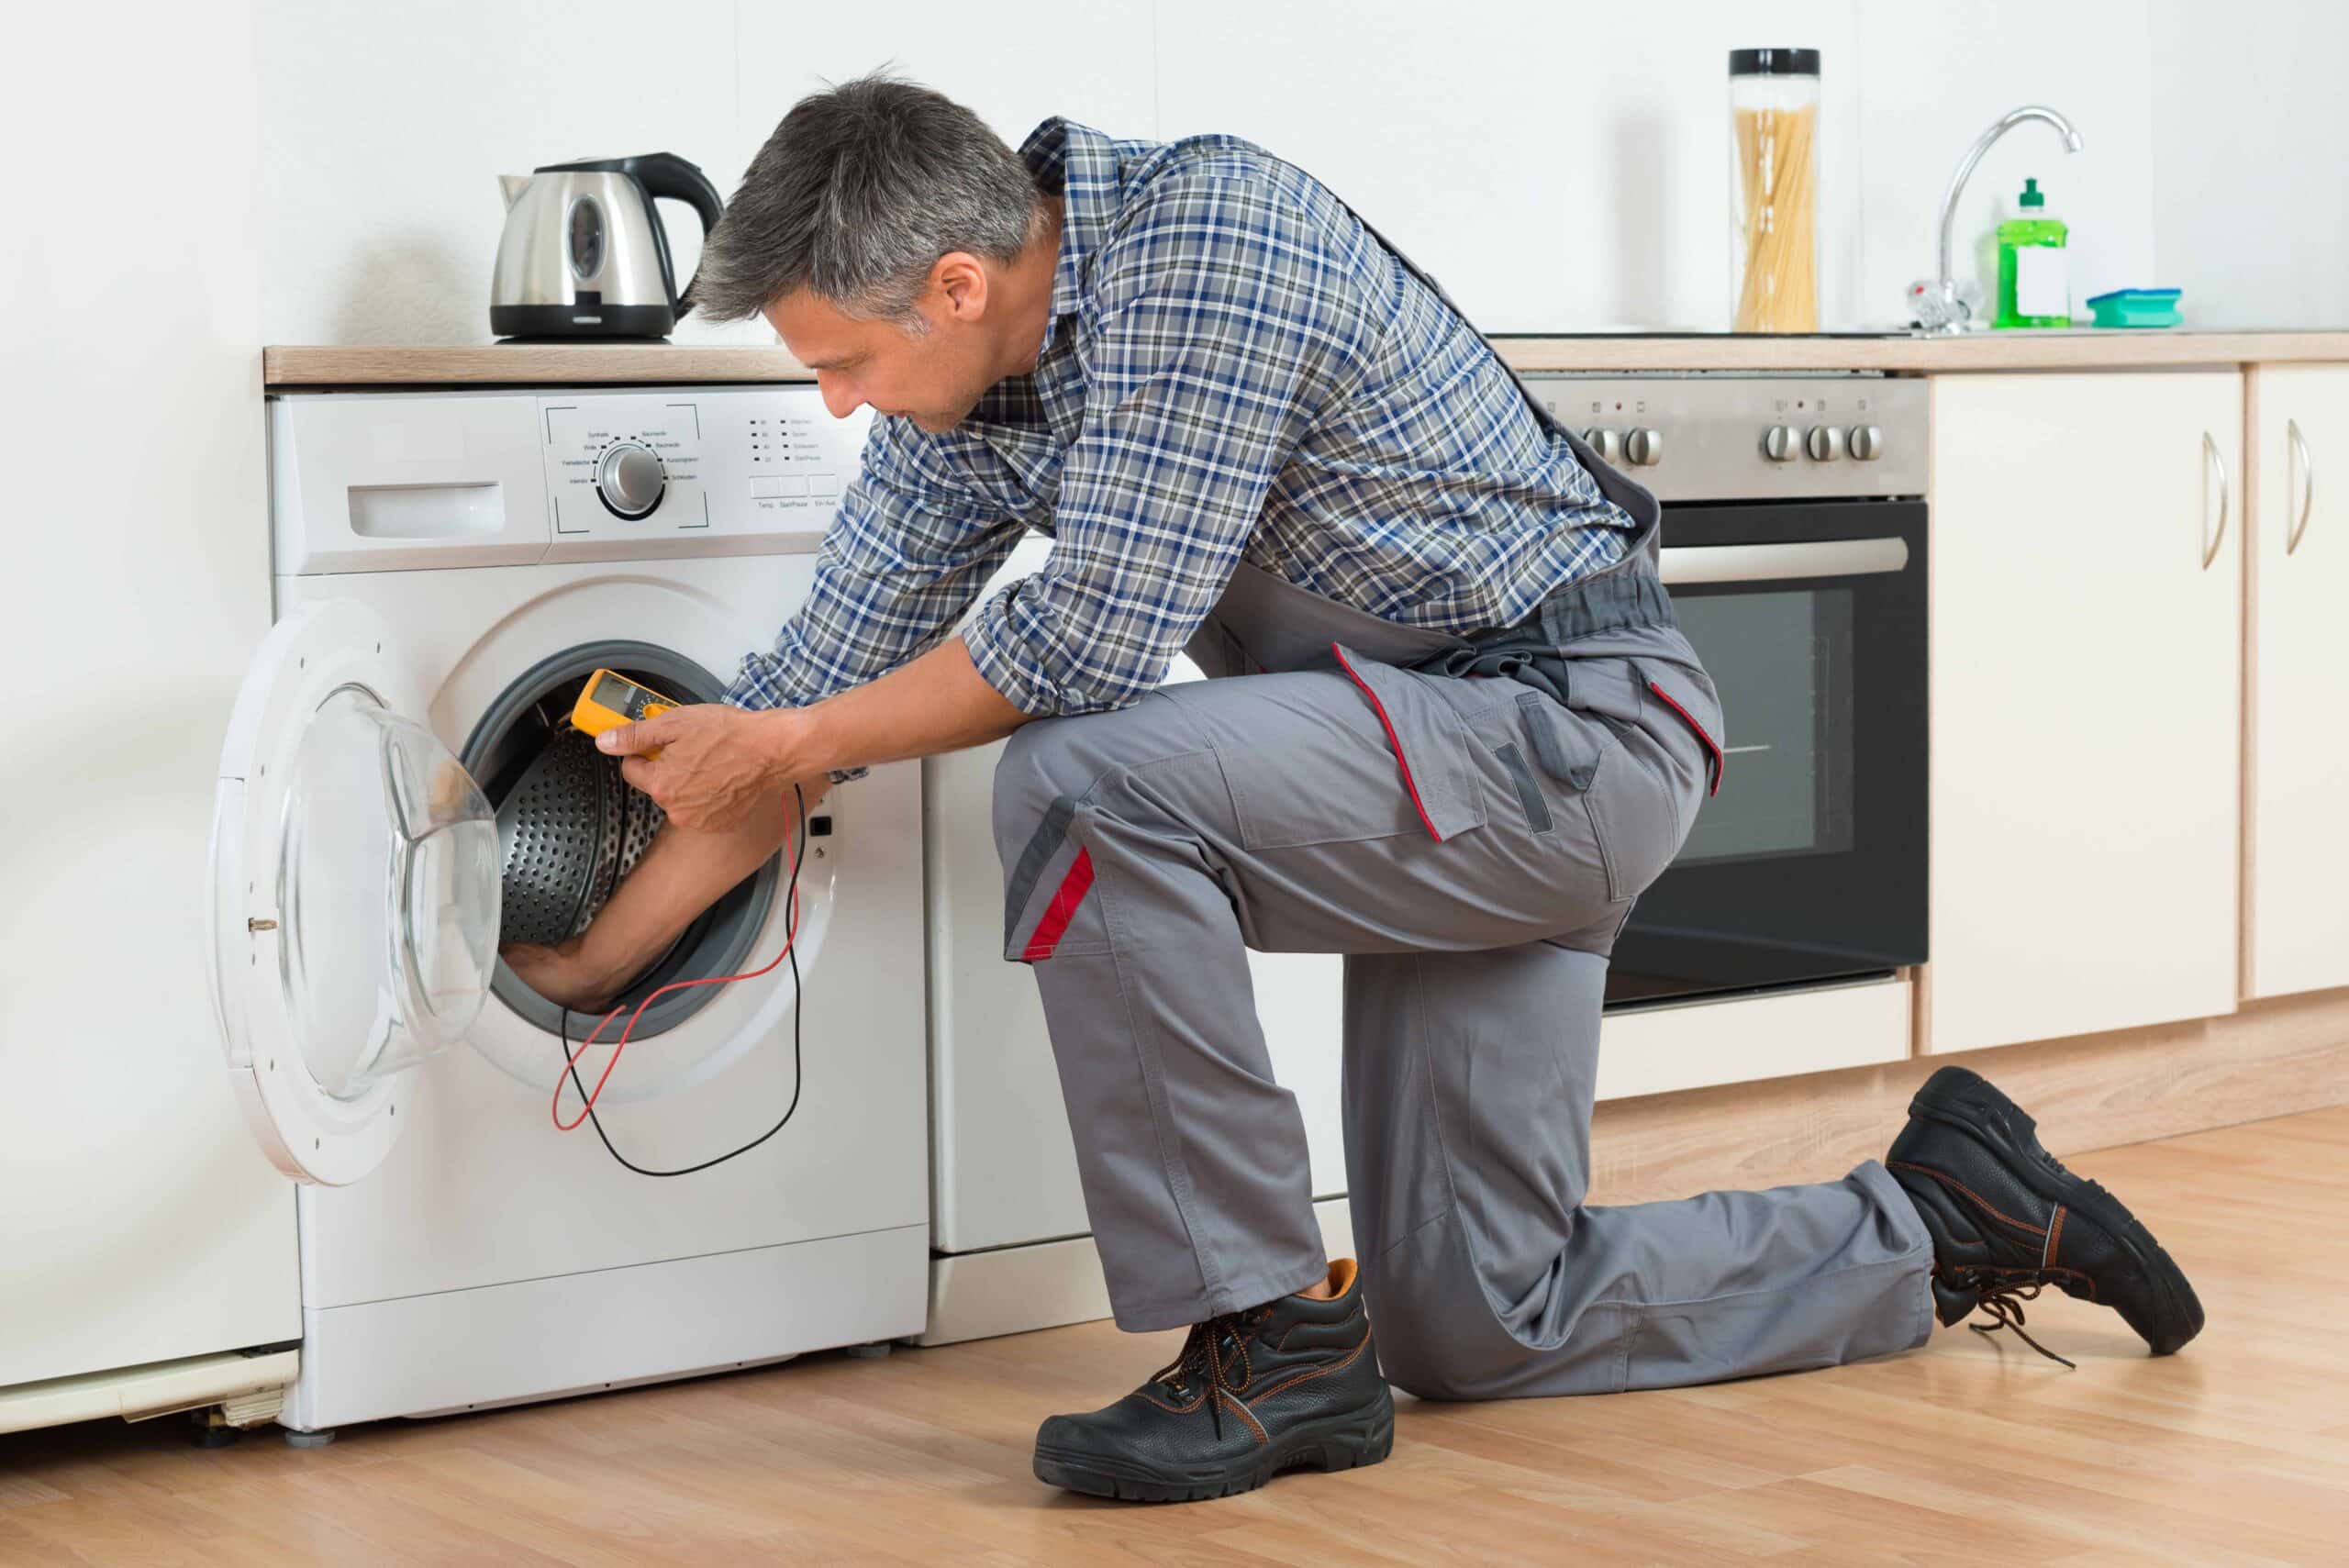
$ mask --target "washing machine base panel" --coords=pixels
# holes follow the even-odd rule
[[[846,1345],[918,1335],[927,1313],[929,1229],[920,1223],[882,1230],[634,1266],[305,1312],[300,1375],[280,1419],[288,1429],[309,1431],[388,1418],[440,1415],[696,1375]]]

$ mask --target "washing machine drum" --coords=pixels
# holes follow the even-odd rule
[[[657,803],[625,783],[618,758],[601,753],[590,738],[573,728],[551,730],[542,748],[509,790],[495,814],[503,862],[503,941],[553,945],[584,931],[623,878],[635,867],[665,818]]]
[[[724,686],[701,665],[653,644],[613,639],[568,649],[519,673],[479,717],[460,758],[494,808],[502,863],[501,943],[557,944],[584,931],[647,851],[664,822],[658,806],[621,778],[619,764],[569,724],[573,703],[596,668],[609,668],[687,703],[718,701]],[[726,987],[682,984],[740,973],[778,941],[782,862],[773,859],[696,917],[617,999],[631,1012],[633,1039],[641,1040],[679,1028],[703,1009],[719,1005]],[[495,968],[491,993],[504,1006],[470,1036],[475,1046],[523,1082],[535,1083],[565,1060],[545,1035],[582,1040],[599,1023],[541,997],[502,962]],[[695,1039],[663,1047],[664,1073],[640,1071],[627,1087],[644,1095],[718,1067],[729,1048],[724,1036],[698,1030]],[[801,879],[802,909],[819,926],[829,884],[824,878]],[[519,1034],[504,1029],[505,1013],[520,1021]],[[816,931],[797,950],[811,956]]]

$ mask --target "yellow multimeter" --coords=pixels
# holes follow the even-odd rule
[[[588,678],[570,717],[574,728],[593,737],[625,724],[653,718],[683,705],[607,669],[598,669]],[[660,747],[640,753],[649,759],[659,756]]]

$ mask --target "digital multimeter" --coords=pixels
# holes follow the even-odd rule
[[[607,669],[598,669],[589,677],[573,710],[570,720],[576,728],[593,737],[622,725],[653,718],[683,705]],[[659,755],[658,747],[640,754],[650,758]]]

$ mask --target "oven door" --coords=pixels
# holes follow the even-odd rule
[[[1615,950],[1607,995],[1611,1003],[1683,997],[1847,978],[1922,962],[1926,957],[1927,784],[1925,507],[1921,502],[1821,501],[1667,507],[1662,566],[1682,628],[1719,687],[1728,740],[1722,784],[1704,805],[1678,858],[1639,900]]]

